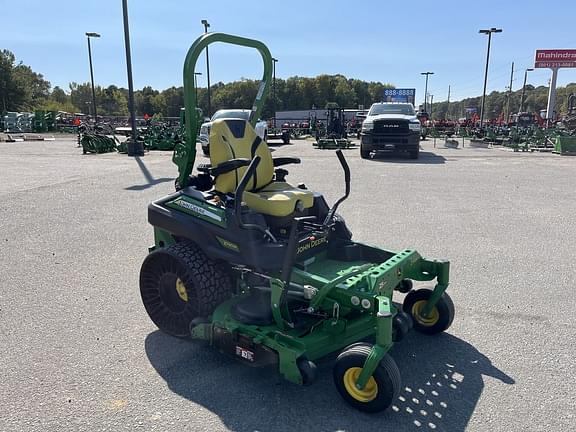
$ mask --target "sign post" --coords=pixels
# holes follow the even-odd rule
[[[560,68],[576,68],[576,49],[548,49],[544,50],[537,50],[535,56],[535,68],[548,68],[552,70],[552,75],[550,83],[546,119],[547,124],[555,120],[557,115],[556,108],[556,86],[558,70]]]

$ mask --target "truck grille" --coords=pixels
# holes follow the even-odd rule
[[[374,123],[374,127],[373,132],[377,134],[385,134],[390,135],[405,134],[409,133],[409,128],[407,120],[395,120],[391,119],[389,120],[376,120]]]

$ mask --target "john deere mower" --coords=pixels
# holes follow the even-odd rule
[[[267,145],[254,131],[271,82],[272,58],[266,46],[258,41],[220,33],[207,33],[195,41],[188,52],[184,67],[186,139],[176,145],[173,158],[179,170],[175,192],[149,204],[148,219],[153,226],[155,243],[141,268],[140,287],[143,303],[152,321],[166,334],[204,342],[250,366],[275,366],[283,377],[294,384],[311,385],[316,375],[316,362],[332,354],[337,354],[333,369],[333,378],[337,390],[345,401],[357,409],[368,412],[382,411],[391,405],[401,389],[400,371],[388,351],[412,329],[427,334],[441,333],[450,326],[454,317],[454,305],[445,291],[449,282],[449,262],[425,259],[414,250],[391,251],[353,241],[351,233],[337,210],[350,193],[350,172],[342,151],[335,152],[344,173],[345,195],[330,207],[322,195],[301,185],[295,187],[286,182],[287,170],[282,166],[301,163],[299,158],[272,157]],[[206,47],[215,41],[257,49],[262,56],[264,72],[249,120],[227,119],[214,121],[210,134],[210,164],[196,166],[198,172],[191,176],[195,158],[195,140],[199,125],[193,81],[196,61]],[[436,281],[434,289],[412,289],[412,280]],[[393,292],[407,293],[402,303],[393,302]]]

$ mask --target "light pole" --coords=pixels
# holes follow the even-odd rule
[[[128,156],[144,156],[144,150],[143,143],[137,140],[137,132],[135,108],[134,97],[131,59],[131,55],[129,34],[128,9],[127,0],[122,0],[123,12],[123,21],[124,29],[125,47],[127,71],[128,87],[128,106],[130,114],[131,130],[131,139],[127,145],[127,152]]]
[[[97,123],[97,110],[96,105],[95,88],[94,84],[93,71],[91,51],[91,46],[90,39],[91,37],[95,38],[99,38],[100,34],[93,32],[86,32],[87,39],[88,45],[89,60],[91,80],[92,96],[94,119],[96,125]]]
[[[434,95],[431,94],[430,97],[430,120],[432,120],[433,106],[433,99]]]
[[[273,64],[273,126],[275,130],[276,128],[276,74],[275,76],[276,63],[279,61],[275,58],[272,58]]]
[[[208,109],[208,117],[211,117],[211,100],[210,81],[209,62],[209,58],[208,45],[206,48],[206,58],[207,80],[207,87]],[[208,29],[210,25],[206,19],[204,19],[200,21],[204,26],[205,33],[208,33]]]
[[[535,69],[531,68],[527,68],[525,71],[525,73],[520,102],[519,113],[523,112],[523,107],[525,94],[525,90],[527,79],[527,75],[529,71],[533,71]]]
[[[428,113],[427,112],[427,94],[428,96],[427,89],[429,75],[433,75],[435,73],[433,72],[421,72],[421,75],[425,75],[426,76],[425,85],[425,93],[424,108],[424,112]]]
[[[199,76],[203,74],[200,72],[194,72],[194,86],[195,90],[196,106],[199,106],[198,96],[197,87],[197,76]]]
[[[483,125],[485,99],[487,80],[489,61],[490,50],[492,33],[498,33],[502,32],[502,29],[498,29],[493,27],[489,29],[483,29],[479,30],[479,33],[488,35],[488,42],[486,62],[485,71],[484,83],[482,100],[481,104],[480,127],[481,129]]]

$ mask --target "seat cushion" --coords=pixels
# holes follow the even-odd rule
[[[260,188],[271,182],[274,174],[273,160],[268,145],[256,133],[254,129],[248,121],[240,119],[220,119],[213,122],[210,134],[210,154],[211,164],[214,168],[223,162],[238,158],[253,159],[258,155],[261,159],[254,176],[247,186],[246,191]],[[224,193],[234,192],[248,167],[242,167],[230,172],[219,175],[215,178],[215,190]]]
[[[250,192],[244,192],[243,199],[247,206],[258,212],[268,215],[282,217],[291,215],[295,211],[298,200],[302,203],[303,209],[312,208],[314,201],[314,196],[312,192],[294,187],[288,183],[282,182],[273,182],[262,189],[258,191]]]

